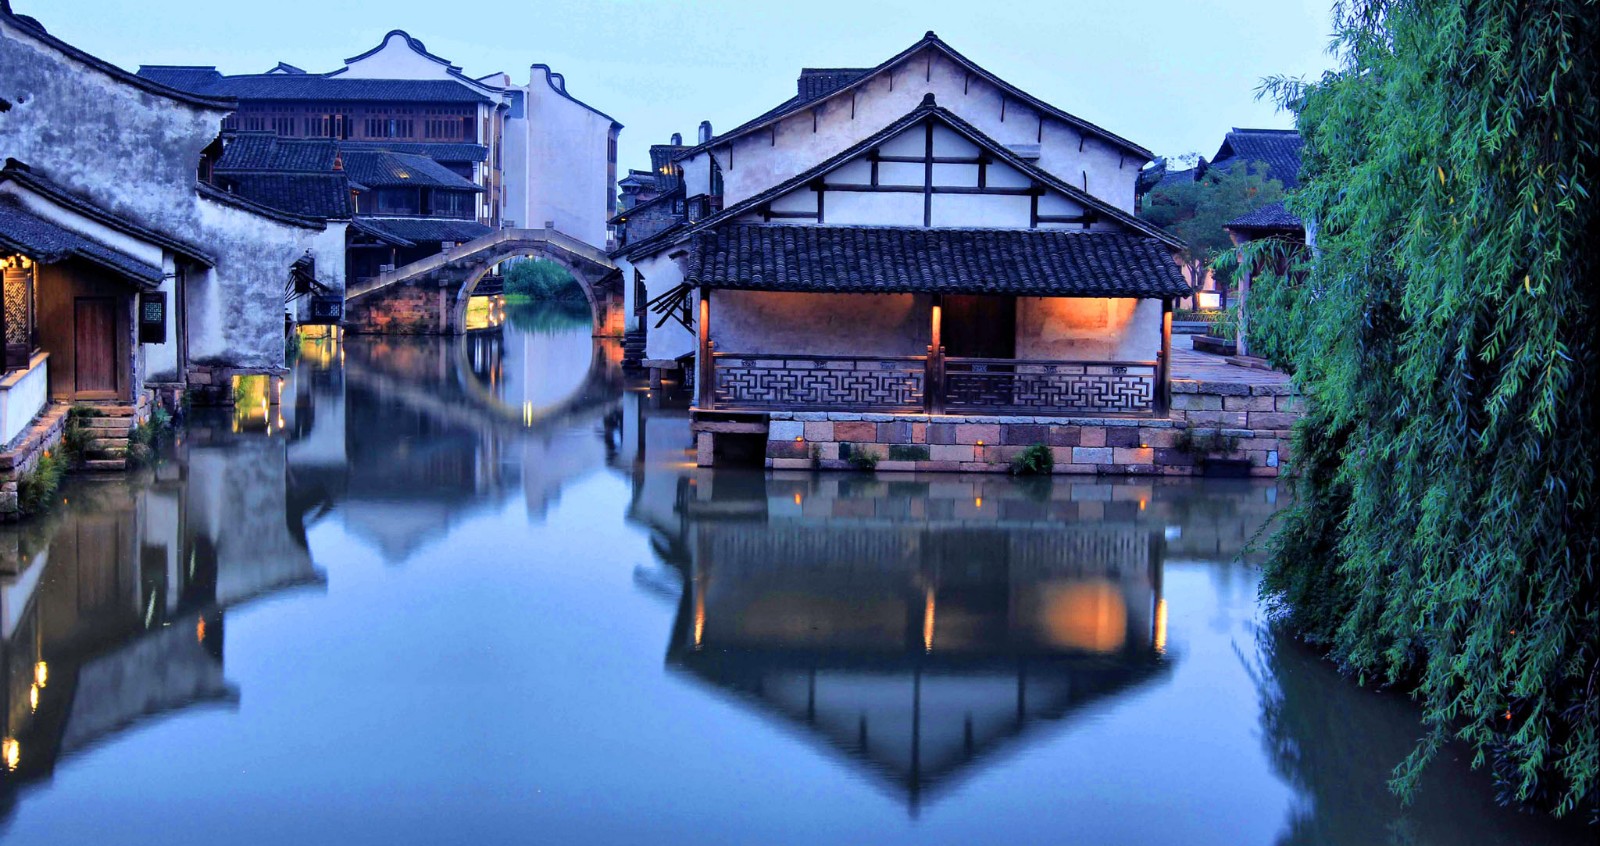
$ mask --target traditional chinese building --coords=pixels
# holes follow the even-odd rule
[[[104,420],[97,426],[87,465],[96,470],[122,467],[128,428],[146,413],[154,394],[173,402],[183,392],[230,402],[234,376],[280,373],[284,363],[284,306],[295,268],[327,230],[318,220],[270,208],[196,180],[200,163],[216,145],[222,121],[236,107],[232,100],[187,92],[129,73],[53,37],[37,20],[16,14],[0,0],[0,161],[0,264],[4,265],[5,376],[0,381],[0,474],[9,488],[0,494],[0,513],[15,512],[17,480],[60,435],[67,405],[95,404]]]
[[[607,245],[607,219],[615,210],[615,149],[621,124],[567,93],[564,77],[542,64],[531,65],[529,83],[516,86],[505,72],[473,78],[402,30],[394,30],[375,47],[348,59],[336,70],[316,74],[282,63],[264,73],[225,75],[212,66],[142,66],[140,75],[195,93],[233,98],[239,104],[224,124],[236,146],[252,134],[274,135],[290,154],[284,159],[264,159],[254,153],[269,143],[259,138],[250,141],[249,180],[225,179],[235,190],[263,202],[303,213],[342,211],[323,207],[320,191],[262,184],[268,174],[303,184],[301,152],[314,157],[320,174],[332,173],[336,156],[360,195],[353,211],[373,227],[352,227],[350,271],[357,278],[374,275],[376,265],[404,263],[408,252],[438,253],[439,243],[465,242],[499,228],[551,226],[596,247]],[[225,152],[217,173],[242,170]],[[390,262],[374,258],[388,250]]]
[[[681,364],[694,387],[702,464],[715,460],[724,442],[766,436],[768,462],[842,466],[848,450],[920,469],[976,469],[997,466],[971,447],[1050,443],[1040,417],[1118,420],[1145,419],[1152,429],[1167,425],[1170,312],[1173,301],[1190,293],[1173,256],[1182,243],[1133,215],[1137,177],[1151,153],[1129,140],[1039,100],[974,63],[932,33],[873,68],[805,69],[789,102],[717,136],[704,124],[697,144],[672,151],[658,197],[618,215],[626,231],[615,257],[630,279],[635,339],[645,334],[643,360],[662,374]],[[681,201],[682,213],[666,227],[644,214]],[[1115,465],[1097,452],[1075,462],[1069,450],[1057,464]]]

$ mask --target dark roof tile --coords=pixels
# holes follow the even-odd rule
[[[214,168],[219,172],[236,171],[272,171],[306,173],[331,172],[338,154],[339,143],[329,139],[286,139],[269,132],[240,132],[226,144],[223,155]]]
[[[481,187],[433,160],[424,156],[378,150],[364,150],[346,149],[342,155],[344,167],[350,179],[367,187],[380,187],[399,186],[441,188],[465,191],[482,192]]]
[[[1280,181],[1287,190],[1299,187],[1300,154],[1303,142],[1297,130],[1244,129],[1236,127],[1226,135],[1224,141],[1209,166],[1227,170],[1234,161],[1256,161],[1268,165],[1267,176]]]
[[[231,174],[224,177],[236,194],[266,206],[294,214],[322,219],[349,219],[352,215],[349,180],[344,173],[257,173]]]
[[[708,288],[821,293],[929,293],[1152,298],[1180,297],[1192,294],[1166,246],[1152,238],[1116,233],[1024,230],[741,224],[700,233],[694,240],[687,282]]]
[[[0,247],[21,253],[43,263],[56,263],[72,257],[92,262],[121,275],[144,287],[158,287],[162,278],[162,269],[93,240],[36,215],[24,208],[15,197],[0,197]]]
[[[491,227],[473,221],[420,218],[361,217],[363,228],[415,243],[424,242],[467,242],[494,231]]]
[[[175,68],[156,66],[143,66],[138,73],[142,78],[205,97],[223,97],[241,100],[300,100],[394,102],[451,102],[464,103],[491,102],[490,96],[464,83],[449,79],[412,80],[352,78],[317,74],[275,73],[225,76],[199,68]]]
[[[1245,231],[1298,231],[1304,229],[1304,225],[1300,218],[1287,210],[1283,202],[1276,202],[1257,209],[1228,222],[1224,228]]]

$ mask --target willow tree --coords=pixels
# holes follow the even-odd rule
[[[1409,795],[1424,764],[1452,737],[1476,749],[1475,766],[1489,762],[1511,798],[1546,804],[1559,813],[1594,807],[1599,746],[1595,505],[1597,365],[1594,320],[1600,225],[1592,198],[1600,136],[1600,6],[1579,0],[1351,0],[1336,8],[1338,68],[1311,84],[1271,81],[1266,88],[1296,111],[1304,143],[1303,187],[1288,205],[1311,225],[1315,249],[1302,277],[1279,285],[1252,318],[1276,339],[1275,354],[1294,369],[1311,407],[1297,432],[1297,500],[1275,540],[1263,587],[1295,628],[1366,683],[1400,686],[1421,701],[1427,729],[1415,752],[1396,767],[1394,787]]]

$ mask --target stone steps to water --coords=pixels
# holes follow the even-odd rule
[[[90,407],[96,412],[93,416],[79,416],[76,424],[90,436],[84,446],[82,468],[89,471],[119,471],[126,470],[131,436],[137,423],[138,408],[130,405],[99,405]]]

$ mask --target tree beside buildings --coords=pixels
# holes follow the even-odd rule
[[[1464,741],[1491,767],[1507,798],[1568,813],[1595,814],[1600,752],[1600,611],[1596,578],[1596,390],[1595,301],[1600,252],[1592,178],[1600,169],[1600,105],[1592,95],[1600,70],[1600,18],[1590,3],[1556,0],[1535,3],[1362,1],[1344,8],[1336,42],[1339,66],[1311,85],[1277,79],[1267,88],[1296,111],[1305,142],[1305,180],[1287,210],[1313,223],[1315,251],[1300,280],[1274,288],[1270,307],[1253,310],[1278,362],[1293,367],[1311,403],[1296,437],[1297,492],[1265,569],[1265,590],[1300,636],[1322,648],[1361,683],[1392,686],[1413,694],[1423,707],[1427,734],[1395,774],[1398,790],[1414,790],[1421,768],[1451,740]]]

